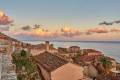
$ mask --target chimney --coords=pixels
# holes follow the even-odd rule
[[[53,47],[53,44],[51,44],[50,48],[52,51]]]
[[[49,41],[46,41],[46,51],[49,51]]]

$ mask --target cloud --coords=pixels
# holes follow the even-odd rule
[[[11,27],[0,25],[0,32],[7,31],[9,31],[9,28]]]
[[[39,39],[43,40],[41,39],[45,40],[44,39],[52,40],[57,38],[58,39],[65,38],[69,37],[67,38],[72,37],[78,36],[82,34],[83,33],[79,31],[81,30],[74,30],[68,27],[64,27],[60,30],[56,30],[55,32],[51,32],[46,29],[41,29],[41,28],[30,30],[32,31],[28,31],[18,32],[17,31],[12,34],[14,36],[18,38],[22,37],[22,39],[35,39],[35,40]],[[28,30],[32,28],[26,29],[25,27],[25,30]]]
[[[110,30],[112,31],[110,32],[120,32],[120,30],[116,28],[114,28]]]
[[[79,31],[81,30],[74,30],[70,28],[65,26],[65,28],[64,26],[61,30],[62,34],[60,34],[66,37],[71,37],[78,36],[82,34],[83,33]]]
[[[117,24],[119,24],[120,22],[120,20],[116,20],[118,21],[108,22],[104,21],[104,22],[98,24],[101,25],[112,25],[116,23]]]
[[[114,28],[110,30],[106,29],[106,27],[102,26],[102,28],[89,29],[89,30],[82,32],[79,30],[75,30],[69,27],[66,26],[62,28],[59,30],[54,31],[56,32],[51,32],[46,29],[40,29],[42,28],[35,29],[31,28],[33,29],[30,31],[17,32],[13,33],[13,35],[20,38],[21,37],[24,39],[29,39],[33,40],[31,39],[38,40],[36,39],[41,40],[45,40],[47,39],[50,40],[63,39],[74,38],[72,39],[76,38],[81,35],[90,35],[94,33],[105,33],[112,32],[116,32],[120,31],[116,28]],[[24,29],[27,30],[32,29],[29,27],[29,29]]]
[[[21,28],[22,30],[27,31],[35,29],[39,29],[40,27],[40,25],[35,24],[33,28],[30,28],[32,27],[28,25]],[[46,31],[48,31],[47,29]],[[43,30],[44,30],[44,29],[43,28]]]
[[[36,30],[35,30],[33,34],[40,36],[52,36],[52,32],[50,32],[47,30],[42,29],[38,29]]]
[[[113,22],[107,23],[109,22],[104,21],[104,22],[98,24],[101,25],[113,25]]]
[[[46,30],[44,32],[43,30],[39,28],[40,29],[37,29],[33,31],[29,32],[31,31],[18,32],[15,32],[11,35],[17,38],[18,39],[24,39],[22,40],[28,39],[32,40],[35,39],[33,40],[42,39],[48,39],[53,37],[53,33],[48,31],[47,33]]]
[[[0,30],[1,32],[5,31],[9,31],[10,28],[9,25],[10,27],[13,22],[13,20],[7,16],[1,11],[0,12]]]
[[[1,11],[0,12],[0,25],[6,25],[14,22],[13,21],[13,20],[7,16]]]
[[[64,27],[60,30],[63,32],[69,32],[70,30],[70,28],[65,26],[66,27]]]
[[[32,29],[36,29],[40,28],[40,25],[35,24],[34,28]]]
[[[86,35],[91,35],[93,33],[91,32],[86,32]]]
[[[108,33],[109,32],[103,25],[103,29],[99,28],[91,29],[88,30],[88,32],[97,33]]]
[[[43,32],[50,32],[46,29],[42,29]]]
[[[120,20],[116,21],[113,22],[115,23],[120,23]]]
[[[9,26],[15,26],[15,24],[10,23]]]
[[[32,28],[28,25],[23,27],[20,29],[27,31],[31,29]]]

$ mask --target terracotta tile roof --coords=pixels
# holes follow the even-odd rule
[[[68,53],[80,53],[80,51],[71,51]]]
[[[19,44],[15,44],[16,47],[23,47]]]
[[[21,42],[19,41],[18,40],[8,36],[0,32],[0,39],[11,40],[17,42]]]
[[[59,49],[57,50],[59,54],[69,54]]]
[[[115,60],[115,59],[108,57],[107,57],[103,55],[93,55],[87,56],[88,55],[81,57],[75,59],[81,62],[86,61],[90,62],[91,61],[99,60],[101,57],[105,57],[110,60]]]
[[[0,36],[0,39],[10,40],[10,38],[6,37]]]
[[[97,76],[97,80],[120,80],[120,77],[111,75],[106,73],[102,73],[104,74],[101,74]]]
[[[39,44],[37,45],[32,45],[28,48],[31,49],[45,49],[45,45],[43,44]]]
[[[70,46],[72,47],[68,47],[71,48],[81,48],[78,46]]]
[[[100,53],[102,52],[92,49],[86,49],[87,53]]]
[[[45,69],[47,70],[45,71],[51,72],[65,64],[69,62],[55,55],[48,52],[43,52],[45,53],[42,53],[38,55],[35,56],[37,63],[43,67]]]

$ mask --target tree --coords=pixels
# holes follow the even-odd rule
[[[27,54],[25,50],[21,50],[21,57],[26,57]]]
[[[112,62],[105,57],[101,57],[103,58],[100,58],[100,62],[98,67],[99,71],[102,71],[100,73],[104,72],[109,73],[110,70],[112,65]]]

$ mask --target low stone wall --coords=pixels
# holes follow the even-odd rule
[[[0,59],[1,57],[0,61],[1,60],[0,64],[2,65],[0,65],[1,71],[0,69],[1,73],[1,79],[0,80],[17,80],[16,74],[13,68],[13,66],[9,58],[8,54],[0,54]]]

